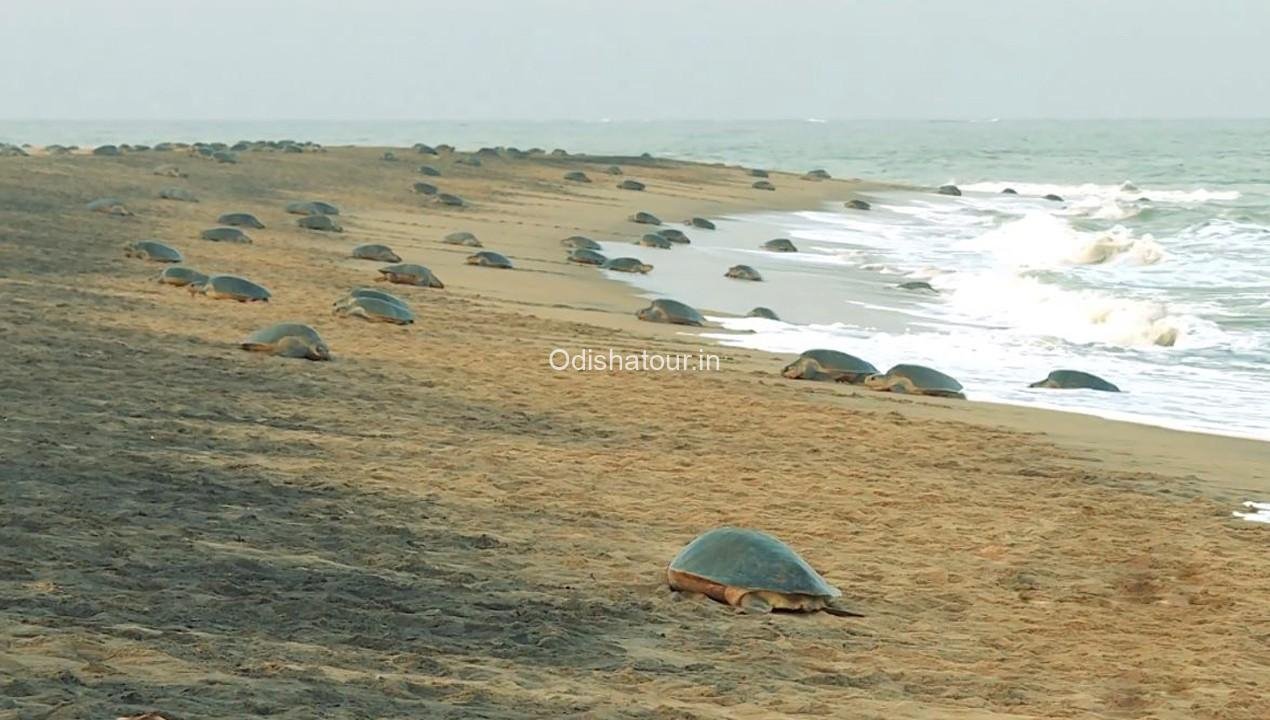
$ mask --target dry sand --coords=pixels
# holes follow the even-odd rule
[[[1270,715],[1270,581],[1267,527],[1230,520],[1235,501],[1270,496],[1268,445],[978,403],[909,399],[779,378],[780,357],[724,349],[721,373],[554,373],[546,364],[551,348],[695,351],[702,343],[682,329],[637,322],[631,314],[644,304],[625,286],[563,261],[562,236],[636,239],[646,228],[624,221],[637,208],[671,219],[763,208],[796,208],[850,196],[856,186],[773,175],[777,192],[757,192],[738,168],[621,161],[649,190],[621,192],[597,164],[552,158],[488,160],[478,169],[399,150],[396,164],[369,148],[310,154],[246,153],[232,166],[171,153],[0,159],[0,718],[107,718],[154,709],[171,718],[780,718],[1264,718]],[[725,523],[768,529],[798,549],[868,617],[737,615],[718,603],[672,594],[663,583],[666,561],[698,532]],[[370,282],[378,265],[346,258],[360,242],[383,242],[442,277],[446,290],[394,287],[414,304],[420,322],[403,329],[331,317],[329,303],[345,289]],[[164,239],[200,270],[245,274],[275,293],[267,306],[207,300],[152,282],[160,267],[122,256],[125,241]],[[243,353],[234,344],[250,331],[283,319],[314,323],[333,348],[335,362],[313,363]],[[296,199],[327,199],[343,208],[341,236],[300,230],[281,207]],[[248,247],[196,239],[224,211],[253,211],[268,225]],[[466,229],[515,261],[515,272],[464,266],[468,250],[438,243],[444,233]],[[464,196],[470,208],[440,208],[409,192],[418,179]],[[86,212],[83,204],[104,194],[122,198],[137,214],[125,219]],[[189,186],[201,203],[157,200],[159,188]],[[178,161],[188,180],[152,176],[152,167]],[[558,178],[581,167],[597,182],[574,186]],[[441,167],[444,177],[425,179],[413,170],[422,161]]]

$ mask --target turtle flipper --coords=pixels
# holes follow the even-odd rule
[[[768,614],[773,611],[773,607],[760,593],[752,592],[742,596],[735,606],[742,612],[748,614]]]
[[[834,598],[825,602],[823,607],[823,611],[831,615],[839,617],[865,617],[864,614],[851,610],[843,606]]]

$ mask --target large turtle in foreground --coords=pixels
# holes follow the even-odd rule
[[[878,372],[876,367],[861,358],[839,351],[828,349],[812,349],[801,354],[795,361],[783,368],[782,373],[785,378],[858,384]]]
[[[1081,371],[1073,370],[1054,370],[1043,380],[1029,384],[1029,388],[1072,389],[1085,389],[1109,392],[1121,392],[1117,386],[1095,375]]]
[[[865,378],[864,383],[870,389],[900,393],[964,399],[963,386],[955,379],[941,372],[928,367],[910,364],[900,364],[894,366],[884,374],[876,374]]]
[[[330,350],[317,332],[310,326],[298,323],[281,323],[263,329],[251,334],[239,344],[244,350],[268,353],[282,357],[315,360],[330,360]]]
[[[212,299],[223,299],[234,300],[242,303],[253,302],[268,302],[272,294],[264,287],[242,277],[229,275],[217,275],[208,278],[202,283],[188,285],[191,295],[200,294]]]
[[[639,310],[636,314],[637,319],[653,322],[700,326],[705,325],[705,318],[695,309],[683,303],[670,299],[657,299],[652,301],[649,307]]]
[[[762,276],[757,270],[750,266],[742,264],[733,266],[725,273],[725,277],[742,280],[758,282],[763,280]]]
[[[421,265],[408,263],[402,263],[388,266],[378,269],[382,276],[376,280],[393,283],[435,288],[444,288],[442,282],[427,268]]]
[[[127,257],[137,258],[153,262],[172,263],[180,263],[183,259],[182,255],[178,250],[160,242],[148,240],[143,240],[131,243],[125,246],[125,253]]]
[[[667,570],[668,583],[672,590],[700,593],[747,613],[769,613],[775,610],[806,612],[824,611],[833,615],[858,617],[862,615],[838,605],[840,590],[830,584],[790,547],[772,535],[754,530],[730,527],[721,527],[703,533],[682,549],[671,561]]]

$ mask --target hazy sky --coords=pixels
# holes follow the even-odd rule
[[[931,118],[1044,117],[1270,117],[1270,0],[655,0],[306,0],[3,0],[0,4],[0,118],[276,119],[710,119],[904,117]]]

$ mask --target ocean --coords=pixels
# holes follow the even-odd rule
[[[726,344],[793,354],[814,347],[830,347],[858,355],[883,368],[900,361],[934,366],[960,379],[971,399],[1053,408],[1175,428],[1270,440],[1270,120],[1109,121],[934,121],[596,122],[279,122],[0,121],[0,143],[69,144],[284,138],[339,144],[407,146],[419,141],[473,148],[485,145],[560,147],[576,152],[654,155],[795,171],[824,168],[834,175],[928,187],[953,182],[964,191],[960,198],[902,189],[866,193],[872,211],[851,211],[838,203],[798,213],[761,213],[723,218],[717,231],[689,231],[694,244],[668,251],[626,246],[606,250],[650,261],[657,269],[646,276],[615,275],[646,292],[737,315],[760,305],[774,309],[783,320],[715,318],[728,331],[707,333]],[[1030,389],[1026,386],[1059,367],[1094,372],[1121,387],[1122,394]],[[758,268],[765,283],[726,280],[722,270],[738,262]],[[776,236],[793,239],[800,253],[763,253],[758,245]],[[903,291],[896,286],[911,279],[928,281],[938,293]]]

